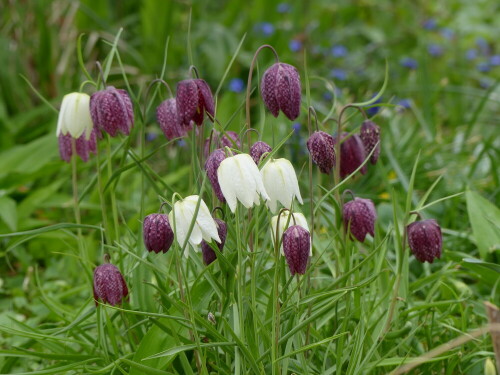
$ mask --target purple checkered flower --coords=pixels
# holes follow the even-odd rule
[[[434,259],[441,257],[442,247],[442,236],[441,229],[436,220],[432,219],[426,219],[428,220],[417,221],[412,223],[407,226],[407,234],[409,246],[412,252],[419,261],[433,263]]]
[[[143,226],[143,237],[145,246],[148,251],[157,253],[161,252],[166,253],[170,248],[174,239],[174,235],[167,215],[163,214],[150,214],[144,219]]]
[[[90,99],[90,111],[93,123],[98,130],[107,132],[110,136],[115,137],[118,133],[122,133],[128,135],[134,123],[134,116],[132,103],[128,94],[125,90],[119,89],[110,86],[105,89],[97,92],[92,95]]]
[[[109,263],[98,266],[94,271],[93,282],[93,295],[97,307],[98,301],[102,301],[103,303],[107,303],[113,306],[121,304],[124,299],[127,298],[129,292],[123,276],[117,267]]]
[[[177,85],[176,101],[177,109],[177,114],[179,119],[179,123],[183,126],[189,126],[192,120],[196,125],[200,125],[203,123],[205,111],[213,117],[215,114],[215,109],[213,96],[209,86],[203,79],[189,79],[181,81]]]

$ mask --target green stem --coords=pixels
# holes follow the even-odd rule
[[[275,265],[273,287],[273,304],[274,306],[272,319],[273,323],[273,329],[272,336],[273,340],[272,351],[272,375],[279,375],[279,363],[276,358],[279,358],[279,334],[280,316],[279,312],[280,308],[279,299],[279,265],[280,247],[279,224],[281,214],[281,210],[278,217],[277,227],[275,229],[276,234],[274,247]]]
[[[97,143],[96,152],[97,175],[98,185],[98,190],[100,202],[103,224],[105,232],[106,243],[112,245],[109,230],[110,232],[109,225],[107,214],[106,204],[104,196],[104,192],[102,179],[101,172],[100,155],[99,150],[99,146]]]
[[[115,193],[113,189],[110,189],[111,204],[112,208],[113,223],[114,229],[113,233],[114,237],[112,238],[115,242],[119,237],[119,233],[118,214]],[[107,159],[107,164],[108,180],[112,177],[112,159],[111,148],[110,135],[106,134],[107,143],[106,145]]]
[[[237,226],[236,231],[238,264],[237,275],[237,303],[238,309],[239,331],[239,335],[242,342],[245,342],[245,335],[243,313],[244,309],[243,308],[244,279],[244,274],[245,272],[243,264],[243,249],[241,237],[241,223],[240,210],[239,205],[237,205],[235,213]],[[240,371],[239,367],[236,371]]]

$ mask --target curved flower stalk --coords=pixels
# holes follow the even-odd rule
[[[64,96],[59,114],[56,133],[58,140],[60,155],[63,161],[70,162],[74,150],[79,155],[84,162],[88,161],[90,152],[95,153],[97,145],[96,134],[92,121],[89,106],[90,98],[88,94],[74,92]],[[72,144],[74,138],[75,148]]]
[[[175,236],[178,243],[182,248],[187,240],[196,251],[198,246],[204,240],[209,242],[213,239],[220,244],[221,240],[218,234],[216,223],[212,217],[210,212],[205,202],[197,195],[192,195],[175,202],[172,210],[169,214],[169,219],[173,226]],[[190,234],[188,232],[194,218],[194,225]],[[196,217],[195,212],[199,199],[200,203]],[[187,257],[188,251],[187,246],[184,253]]]
[[[290,161],[281,157],[280,159],[272,159],[267,162],[261,170],[262,180],[267,193],[270,199],[267,204],[273,213],[275,213],[279,202],[286,208],[290,209],[294,198],[298,199],[299,203],[304,204],[301,196],[297,178],[295,171]]]
[[[299,212],[294,212],[290,213],[290,210],[282,210],[280,214],[272,217],[271,220],[271,235],[273,243],[276,239],[276,227],[278,231],[278,238],[281,239],[285,230],[294,225],[298,225],[304,228],[309,232],[309,228],[307,220],[303,214]],[[312,243],[309,250],[309,256],[312,256]],[[283,246],[281,246],[281,254],[284,254],[283,250]],[[278,225],[278,217],[279,219],[279,228]]]
[[[237,201],[239,201],[247,208],[251,208],[254,204],[259,205],[261,196],[265,201],[270,199],[265,189],[260,172],[250,155],[246,154],[239,154],[237,155],[228,157],[221,162],[217,172],[218,179],[221,190],[233,214],[236,209]]]
[[[122,133],[128,135],[134,123],[134,116],[132,103],[127,91],[110,86],[105,89],[97,92],[92,95],[90,99],[90,111],[94,125],[98,130],[107,132],[110,136],[115,137],[118,133]]]

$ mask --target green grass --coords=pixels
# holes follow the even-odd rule
[[[277,13],[278,1],[192,3],[145,1],[62,2],[46,0],[21,4],[10,2],[0,6],[0,141],[0,373],[63,374],[175,374],[207,373],[386,374],[424,357],[410,373],[441,374],[483,374],[486,359],[495,360],[484,302],[500,303],[499,157],[498,116],[500,66],[485,73],[475,67],[489,57],[483,54],[471,61],[464,57],[467,50],[476,47],[476,38],[487,40],[491,55],[500,54],[493,35],[499,27],[495,1],[467,4],[450,0],[446,6],[429,2],[295,2],[287,14]],[[155,107],[169,95],[159,84],[146,93],[150,81],[163,76],[175,93],[175,82],[188,78],[190,59],[217,95],[218,130],[245,130],[245,94],[230,92],[228,85],[232,78],[246,79],[254,51],[262,44],[274,45],[282,61],[295,65],[301,73],[303,100],[298,132],[282,114],[275,120],[264,107],[257,87],[261,74],[274,61],[268,50],[261,53],[253,76],[252,125],[274,149],[274,155],[293,161],[305,205],[296,207],[310,220],[314,211],[313,254],[306,275],[292,279],[283,257],[275,258],[275,245],[269,234],[270,212],[262,205],[253,209],[250,217],[241,205],[235,215],[223,205],[229,237],[216,262],[206,267],[193,249],[185,259],[177,242],[167,254],[148,254],[142,241],[142,219],[157,210],[163,200],[172,203],[173,195],[201,194],[211,209],[219,204],[198,163],[198,138],[190,134],[184,146],[165,140],[155,119]],[[134,102],[135,125],[130,136],[99,141],[99,154],[86,163],[77,160],[77,200],[82,224],[75,219],[71,167],[59,159],[55,134],[58,109],[63,95],[81,88],[91,94],[100,79],[94,61],[101,61],[109,85],[128,89]],[[310,192],[307,148],[307,108],[315,107],[321,129],[333,134],[342,105],[369,101],[384,83],[385,60],[390,65],[380,110],[373,119],[382,127],[382,153],[377,165],[337,186],[332,177],[313,172]],[[443,231],[443,257],[432,264],[420,264],[402,244],[404,227],[413,209],[439,222]],[[344,237],[336,194],[346,189],[375,202],[378,215],[375,236],[361,244]],[[121,270],[131,291],[130,300],[119,307],[95,306],[92,296],[92,273],[106,252]],[[344,115],[346,131],[356,132],[363,118],[356,111]],[[336,59],[328,51],[338,43],[347,46],[348,56]],[[445,48],[442,57],[430,56],[426,47],[434,42]],[[419,68],[410,71],[399,64],[403,57],[416,58]],[[261,22],[271,22],[276,30],[269,37],[257,30]],[[291,39],[303,40],[303,49],[294,53],[288,46]],[[425,30],[421,25],[431,17],[438,21],[437,30]],[[332,79],[331,69],[344,69],[348,79]],[[394,104],[407,97],[412,105],[406,110]],[[441,34],[444,27],[456,31],[450,41]],[[208,137],[212,125],[207,120],[202,131]],[[444,344],[465,340],[440,351]]]

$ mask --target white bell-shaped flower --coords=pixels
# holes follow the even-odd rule
[[[298,225],[310,232],[307,221],[305,217],[302,213],[298,212],[293,212],[292,217],[289,210],[283,210],[280,215],[272,216],[271,221],[271,234],[273,247],[276,240],[276,227],[278,230],[278,240],[281,241],[282,236],[285,230],[294,225]],[[282,243],[280,248],[282,256],[284,253]],[[310,256],[312,256],[312,244],[311,242],[310,252]],[[279,223],[279,228],[278,225],[278,217],[280,216]]]
[[[169,220],[173,228],[177,242],[182,247],[186,240],[193,219],[195,220],[194,225],[188,240],[191,245],[197,250],[197,246],[204,240],[209,243],[212,239],[220,243],[221,241],[219,237],[216,224],[205,202],[197,195],[191,195],[182,200],[176,201],[172,210],[169,214]],[[195,219],[195,212],[197,203],[201,199],[197,214]],[[185,254],[186,256],[188,251],[186,246]]]
[[[254,204],[259,205],[261,196],[264,200],[270,200],[263,184],[261,175],[255,163],[249,154],[238,154],[234,156],[228,157],[221,162],[217,172],[220,188],[232,212],[234,213],[238,200],[247,208],[251,208]]]
[[[261,173],[265,189],[268,194],[270,199],[267,203],[272,212],[276,212],[277,206],[278,201],[286,208],[290,209],[294,198],[296,198],[302,205],[303,201],[299,189],[297,177],[294,169],[289,160],[282,158],[278,159],[272,159],[267,162],[261,170]]]
[[[84,93],[75,92],[65,95],[63,98],[59,114],[56,133],[57,136],[70,134],[73,138],[77,139],[83,134],[85,134],[85,139],[90,139],[91,134],[93,127],[90,111],[90,96]]]

